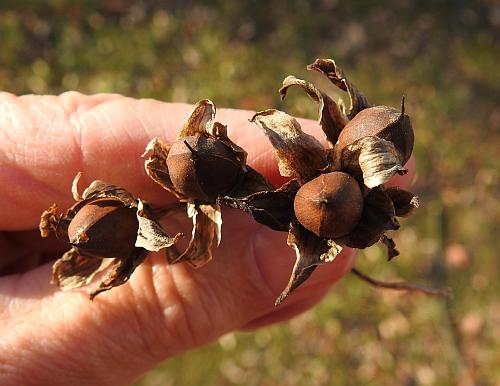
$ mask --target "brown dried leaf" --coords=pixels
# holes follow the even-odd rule
[[[212,259],[211,248],[214,241],[219,245],[221,238],[221,233],[222,219],[219,205],[199,205],[188,203],[187,206],[188,215],[193,221],[193,226],[192,237],[186,250],[179,256],[175,259],[168,262],[173,263],[182,262],[184,261],[196,268],[200,267]]]
[[[291,180],[276,190],[265,190],[250,194],[245,197],[232,197],[228,195],[219,199],[219,202],[229,207],[242,210],[248,213],[258,222],[276,231],[288,231],[292,218],[294,197],[300,186],[296,180]]]
[[[171,147],[171,145],[163,142],[159,138],[155,137],[148,143],[142,156],[150,154],[149,158],[145,161],[145,169],[148,176],[165,189],[175,195],[179,199],[186,200],[186,197],[185,197],[174,189],[167,166],[166,160]]]
[[[99,198],[114,198],[120,200],[124,204],[130,207],[137,207],[137,201],[133,195],[123,188],[118,186],[112,185],[100,180],[94,180],[89,186],[82,194],[82,201],[76,204],[71,208],[74,209],[78,204],[78,207],[94,199]]]
[[[391,198],[379,187],[375,187],[368,192],[364,199],[364,206],[362,215],[358,224],[350,234],[335,241],[353,248],[363,249],[370,246],[377,242],[387,230],[398,230],[399,224],[395,217],[395,210]]]
[[[212,135],[216,137],[220,141],[230,147],[241,164],[242,171],[246,171],[247,152],[242,148],[232,141],[230,139],[227,134],[227,126],[222,124],[219,122],[214,122],[212,130]]]
[[[109,260],[96,257],[83,256],[78,249],[73,247],[54,263],[52,269],[52,283],[56,284],[64,291],[79,287],[88,284],[98,272],[102,270],[107,264]]]
[[[78,184],[82,174],[81,172],[78,172],[76,176],[74,178],[71,189],[72,195],[75,201],[83,200],[79,193],[78,190]]]
[[[389,187],[385,191],[393,202],[395,208],[395,212],[396,216],[401,217],[407,217],[411,215],[415,209],[419,207],[419,201],[417,196],[412,193],[398,187]]]
[[[350,99],[351,106],[350,110],[347,114],[348,118],[351,119],[362,110],[371,106],[366,97],[351,83],[346,78],[343,72],[332,59],[316,59],[315,62],[307,66],[308,70],[316,71],[326,76],[334,85],[343,90],[348,92]]]
[[[175,236],[173,238],[168,236],[157,221],[150,217],[147,210],[145,210],[143,202],[138,199],[138,206],[137,217],[139,224],[136,242],[135,243],[135,247],[141,247],[149,251],[158,251],[164,248],[167,248],[178,242],[183,237],[183,233],[179,233]]]
[[[283,85],[279,91],[282,100],[285,98],[288,88],[292,86],[300,86],[310,96],[312,100],[319,104],[319,123],[329,142],[333,145],[337,142],[340,132],[348,122],[348,118],[335,102],[330,97],[310,83],[292,76],[289,76],[283,80]]]
[[[198,133],[203,133],[211,135],[213,134],[213,124],[216,112],[216,108],[212,101],[206,99],[198,102],[195,106],[193,111],[187,120],[183,127],[177,134],[177,139],[181,139],[188,136],[192,136]]]
[[[290,229],[287,243],[296,251],[296,262],[289,282],[287,286],[277,299],[275,303],[277,305],[281,304],[289,294],[307,280],[317,266],[321,264],[333,261],[343,248],[332,240],[320,238],[306,229],[295,220],[290,225]]]
[[[263,176],[258,172],[249,166],[246,166],[246,172],[239,175],[236,183],[232,190],[226,194],[226,197],[229,197],[233,199],[239,198],[243,198],[255,193],[266,191],[270,191],[275,190],[274,186]]]
[[[48,237],[49,233],[53,231],[56,237],[62,240],[67,240],[67,230],[70,220],[64,215],[57,215],[58,208],[57,204],[52,204],[49,208],[42,213],[40,222],[39,227],[41,237]]]
[[[390,238],[385,235],[382,235],[380,242],[381,242],[386,246],[387,250],[387,255],[388,261],[392,260],[392,259],[400,254],[400,253],[396,247],[396,245],[394,241]]]
[[[130,277],[135,270],[146,258],[149,252],[142,248],[135,248],[130,256],[124,259],[113,259],[113,269],[109,272],[106,278],[102,281],[97,289],[90,294],[90,299],[93,300],[98,294],[123,284],[128,281]]]
[[[255,123],[264,130],[275,150],[279,165],[279,170],[281,175],[287,177],[295,177],[302,183],[306,182],[318,175],[327,165],[325,150],[319,141],[314,137],[303,132],[299,124],[294,118],[283,112],[273,109],[269,109],[255,114],[250,121]]]
[[[393,143],[380,138],[376,136],[368,136],[360,139],[342,150],[341,157],[342,168],[354,175],[359,175],[359,169],[361,172],[364,184],[369,188],[373,188],[377,186],[382,185],[390,179],[395,173],[404,174],[408,171],[401,165],[401,161],[398,153]]]

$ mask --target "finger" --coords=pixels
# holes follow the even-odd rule
[[[137,100],[113,94],[102,94],[89,96],[74,92],[69,92],[56,96],[35,96],[31,95],[19,97],[6,93],[0,93],[0,192],[3,199],[0,204],[0,229],[25,229],[37,226],[39,213],[52,203],[57,201],[63,208],[72,204],[69,191],[73,177],[79,171],[83,172],[81,186],[86,187],[94,178],[125,187],[133,193],[154,203],[166,201],[170,195],[146,177],[140,155],[151,138],[158,136],[167,141],[173,141],[176,133],[192,110],[192,105],[164,103],[150,99]],[[228,109],[218,109],[216,120],[228,125],[229,134],[234,141],[248,151],[248,163],[276,183],[284,181],[278,175],[275,158],[270,143],[256,127],[247,121],[254,112]],[[320,138],[324,138],[316,122],[308,120],[299,120],[305,130]]]
[[[354,263],[355,257],[355,250],[350,249],[346,249],[341,254],[337,256],[335,262],[326,264],[318,267],[304,284],[292,293],[283,305],[275,308],[266,314],[257,317],[248,322],[242,329],[251,330],[272,324],[282,322],[302,313],[321,301],[329,291],[331,287],[350,271]],[[278,280],[276,268],[271,266],[266,269],[269,271],[273,270],[273,273],[269,272],[269,278],[273,284],[278,289],[278,283],[286,283],[286,281]],[[292,271],[290,266],[287,272]],[[285,270],[280,271],[285,273]]]
[[[81,186],[86,187],[93,179],[100,179],[124,187],[137,195],[154,202],[164,202],[170,196],[146,176],[141,155],[150,139],[157,136],[168,142],[173,141],[177,132],[192,110],[192,105],[163,103],[153,100],[137,100],[116,95],[101,95],[87,96],[72,91],[58,96],[28,96],[18,97],[5,93],[0,93],[0,141],[2,145],[0,153],[0,194],[3,198],[0,204],[0,229],[24,229],[37,226],[39,213],[52,203],[57,202],[65,208],[72,203],[69,192],[72,179],[79,170],[83,172]],[[278,176],[275,159],[271,146],[259,129],[249,122],[252,112],[220,109],[217,113],[217,120],[228,125],[229,134],[233,140],[249,152],[248,163],[273,181]],[[311,120],[304,126],[312,126],[318,130]]]

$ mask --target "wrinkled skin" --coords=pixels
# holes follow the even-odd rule
[[[244,213],[225,209],[222,242],[210,264],[196,270],[184,264],[168,266],[162,253],[154,253],[137,269],[128,283],[89,302],[87,287],[64,293],[49,283],[51,264],[67,247],[59,242],[40,239],[37,228],[40,214],[51,202],[58,202],[61,208],[68,208],[73,202],[68,190],[76,170],[83,171],[82,186],[94,179],[101,179],[122,186],[158,206],[172,202],[174,198],[145,176],[141,154],[148,141],[156,135],[170,142],[192,109],[191,105],[163,103],[151,100],[138,100],[107,94],[88,96],[71,92],[56,96],[16,96],[0,92],[0,264],[0,385],[70,384],[89,385],[128,384],[162,360],[212,341],[228,331],[255,328],[285,320],[309,308],[320,300],[334,283],[349,271],[353,263],[353,252],[346,250],[334,261],[317,269],[309,281],[296,291],[282,307],[274,308],[274,300],[286,283],[295,259],[293,252],[286,244],[286,233],[273,231],[256,223]],[[263,135],[247,121],[253,112],[218,109],[218,119],[228,125],[232,139],[250,153],[247,162],[277,185],[282,182],[271,147]],[[168,217],[163,224],[172,233],[179,231],[189,232],[191,227],[183,211],[178,215]],[[319,138],[323,137],[314,121],[301,121],[302,127]]]

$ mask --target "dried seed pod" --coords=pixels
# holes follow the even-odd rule
[[[70,243],[74,246],[80,248],[85,249],[86,252],[103,257],[113,257],[128,256],[134,250],[139,224],[136,213],[137,211],[125,205],[120,200],[109,198],[104,198],[93,201],[82,207],[68,225],[68,235]]]
[[[177,132],[177,142],[171,145],[155,138],[147,145],[144,155],[150,154],[145,163],[146,172],[153,180],[182,201],[187,202],[188,217],[193,220],[193,230],[191,240],[184,253],[170,254],[169,262],[174,263],[185,261],[195,267],[199,267],[211,260],[211,249],[213,244],[220,244],[222,217],[217,200],[227,195],[234,198],[234,193],[243,194],[255,193],[254,187],[261,186],[263,177],[245,165],[247,153],[228,138],[226,125],[215,121],[216,108],[212,101],[206,99],[198,102],[182,128]]]
[[[338,139],[338,145],[341,150],[364,137],[371,136],[376,136],[385,140],[392,142],[395,146],[400,156],[403,165],[407,162],[411,155],[414,142],[414,135],[409,116],[404,111],[404,99],[403,99],[401,111],[391,107],[385,106],[378,106],[367,108],[361,111],[350,121],[346,125],[341,132]]]
[[[149,252],[170,247],[178,241],[182,234],[178,234],[172,238],[165,233],[155,218],[149,206],[122,188],[99,181],[93,181],[80,197],[77,187],[80,173],[74,179],[72,188],[75,204],[64,213],[59,215],[57,205],[52,205],[41,215],[40,230],[42,237],[47,237],[51,231],[59,238],[71,244],[72,248],[53,264],[52,281],[64,290],[76,288],[89,283],[98,271],[112,267],[109,273],[96,290],[89,295],[92,300],[97,294],[127,282],[137,266],[143,262]]]
[[[322,91],[306,81],[290,76],[285,79],[279,92],[283,99],[291,86],[301,87],[319,106],[319,123],[331,148],[327,149],[304,133],[294,118],[276,110],[266,110],[255,114],[251,120],[264,130],[275,150],[281,175],[295,178],[295,183],[301,186],[294,197],[293,192],[288,198],[293,201],[293,210],[289,217],[278,212],[265,212],[277,221],[262,222],[269,226],[279,224],[273,229],[284,230],[288,228],[282,223],[290,218],[288,244],[296,251],[296,261],[289,283],[277,300],[278,304],[309,277],[317,266],[333,260],[340,252],[343,246],[366,248],[379,241],[386,246],[389,259],[398,254],[393,241],[386,235],[387,231],[399,229],[395,215],[408,215],[419,204],[414,195],[408,192],[386,191],[383,185],[395,174],[403,174],[407,171],[404,167],[412,152],[414,137],[409,117],[404,112],[404,99],[400,111],[384,106],[373,107],[367,99],[347,78],[332,59],[318,59],[307,68],[323,74],[338,88],[348,92],[352,107],[348,110],[341,100],[335,102]],[[277,208],[271,201],[282,197],[280,188],[266,194],[260,192],[257,196],[239,198],[238,202],[230,202],[232,206],[245,210],[257,218],[262,208]],[[282,205],[283,210],[291,206]],[[260,198],[255,202],[251,201],[256,197]]]
[[[176,191],[189,198],[211,203],[215,202],[216,198],[226,193],[232,188],[241,169],[241,162],[231,147],[219,140],[198,132],[193,136],[186,137],[174,143],[170,149],[166,162],[170,175],[171,181]]]
[[[320,176],[303,185],[297,192],[294,202],[294,206],[295,214],[298,220],[304,227],[320,237],[334,239],[344,236],[353,230],[361,217],[363,209],[363,197],[359,186],[356,180],[352,177],[345,173],[339,172],[331,172]]]

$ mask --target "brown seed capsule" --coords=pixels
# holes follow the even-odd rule
[[[294,205],[295,214],[299,222],[306,228],[321,237],[333,239],[344,236],[353,230],[359,221],[363,210],[363,199],[361,191],[357,182],[354,178],[345,173],[339,172],[330,172],[332,173],[323,174],[303,185],[298,191],[295,198]]]
[[[138,226],[139,226],[136,214],[136,210],[124,205],[120,200],[109,198],[102,198],[91,202],[82,207],[76,214],[70,223],[68,229],[68,236],[71,244],[91,254],[102,257],[127,257],[133,251],[137,237]]]
[[[348,122],[339,135],[338,142],[340,150],[360,139],[367,136],[375,136],[392,142],[400,154],[402,163],[403,164],[407,162],[412,152],[414,141],[414,135],[412,126],[408,115],[404,113],[404,104],[402,111],[386,106],[377,106],[365,109],[358,113],[352,120]]]
[[[214,203],[217,197],[229,191],[234,185],[242,164],[229,146],[218,140],[200,133],[193,136],[186,137],[174,143],[171,148],[166,161],[172,184],[177,191],[187,197],[210,203]]]

